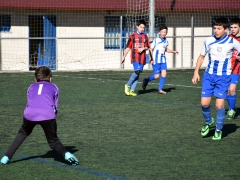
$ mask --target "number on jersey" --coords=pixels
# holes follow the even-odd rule
[[[41,95],[43,86],[43,84],[39,84],[38,93],[38,95]]]

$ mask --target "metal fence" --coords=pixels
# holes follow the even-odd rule
[[[122,67],[121,61],[125,47],[119,44],[118,48],[105,48],[105,42],[109,39],[118,39],[119,43],[124,41],[125,45],[128,37],[123,37],[118,37],[113,38],[93,37],[74,37],[38,38],[40,37],[32,38],[22,38],[18,37],[14,38],[0,38],[0,63],[2,71],[9,71],[13,70],[20,71],[25,71],[34,70],[36,67],[44,65],[48,66],[54,70],[91,70],[132,69],[132,65],[130,63],[129,55],[127,56],[125,65]],[[168,36],[167,38],[169,42],[169,49],[178,50],[179,55],[177,55],[166,53],[167,61],[169,69],[177,69],[194,68],[196,60],[200,53],[203,43],[208,36]],[[50,40],[55,42],[50,44],[51,48],[48,42]],[[150,66],[146,66],[146,68],[151,68]],[[202,65],[205,67],[206,63]],[[55,52],[48,52],[53,51]],[[148,56],[147,61],[148,63]]]

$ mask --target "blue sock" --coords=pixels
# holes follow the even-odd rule
[[[155,80],[155,79],[154,75],[152,75],[146,79],[148,83],[149,82]]]
[[[236,94],[234,95],[229,95],[227,96],[227,100],[229,107],[229,109],[235,110],[236,98]]]
[[[210,106],[205,106],[203,107],[202,105],[202,113],[206,122],[206,124],[207,124],[211,123],[212,119],[211,114],[211,110]]]
[[[230,107],[230,94],[227,94],[226,99],[227,102]]]
[[[216,108],[216,112],[217,116],[216,121],[216,130],[222,130],[223,124],[224,124],[225,116],[225,108],[219,109]]]
[[[129,80],[127,84],[127,86],[132,86],[133,83],[138,76],[135,72],[133,73],[131,74],[133,75],[131,75]]]
[[[138,82],[139,76],[137,76],[135,80],[132,84],[131,89],[132,90],[134,91]]]
[[[163,87],[165,83],[166,79],[166,77],[161,77],[160,79],[159,86],[158,90],[162,90]]]

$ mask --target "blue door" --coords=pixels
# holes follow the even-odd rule
[[[43,16],[43,38],[44,36],[43,45],[38,45],[38,66],[45,66],[49,67],[52,70],[56,70],[56,29],[56,17],[54,16]]]

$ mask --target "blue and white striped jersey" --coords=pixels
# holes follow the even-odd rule
[[[201,53],[202,56],[206,56],[207,52],[208,53],[208,59],[209,61],[206,70],[209,74],[220,75],[218,76],[225,75],[231,75],[231,63],[233,50],[236,49],[238,52],[240,49],[240,43],[236,40],[226,35],[225,35],[219,39],[217,39],[213,36],[206,39],[203,46]]]
[[[154,58],[153,64],[160,63],[166,63],[166,61],[165,52],[168,46],[168,42],[166,38],[164,39],[159,36],[158,38],[155,38],[151,44],[151,48],[153,49],[153,60]]]

